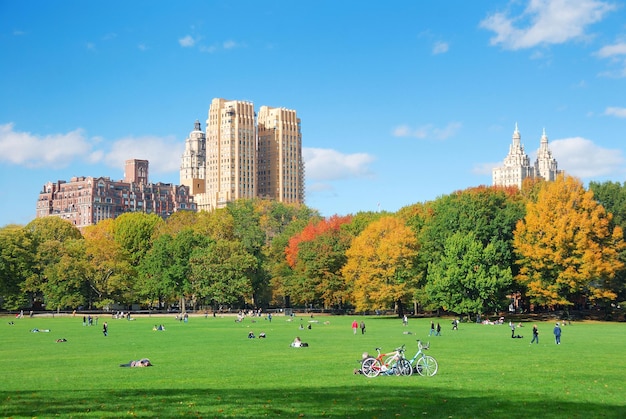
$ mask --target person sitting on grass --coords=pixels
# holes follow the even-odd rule
[[[293,347],[307,347],[309,346],[308,343],[302,342],[300,338],[298,337],[296,337],[290,346]]]
[[[153,366],[149,360],[150,359],[145,358],[135,361],[130,361],[129,363],[125,364],[120,364],[120,367],[146,367]]]
[[[360,361],[358,362],[361,364],[361,368],[357,369],[354,369],[354,373],[355,375],[360,374],[358,375],[363,374],[362,367],[363,361],[371,356],[369,354],[368,352],[364,352]]]
[[[252,332],[251,330],[248,334],[248,338],[250,339],[254,339],[255,337],[253,330]]]

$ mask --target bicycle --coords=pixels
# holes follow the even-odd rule
[[[420,376],[434,376],[438,370],[438,364],[435,358],[422,352],[429,349],[429,342],[425,345],[422,344],[421,340],[417,340],[418,346],[418,350],[414,356],[409,360],[406,361],[409,363],[409,369],[402,367],[401,372],[404,375],[412,375],[415,370]],[[413,367],[414,362],[415,366]]]
[[[392,353],[381,353],[381,348],[376,348],[378,355],[375,357],[368,357],[362,361],[361,371],[366,377],[371,378],[375,377],[381,374],[390,375],[407,375],[402,373],[408,368],[409,370],[411,367],[407,360],[404,357],[404,346],[397,348]]]

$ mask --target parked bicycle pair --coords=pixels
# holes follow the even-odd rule
[[[361,371],[366,377],[371,378],[381,375],[399,375],[410,376],[415,372],[422,376],[434,376],[438,370],[438,364],[435,358],[424,353],[424,351],[429,349],[429,343],[424,345],[420,340],[417,340],[418,350],[414,356],[410,359],[405,358],[405,344],[389,353],[382,353],[380,348],[376,348],[378,355],[374,357],[369,356],[362,360]]]

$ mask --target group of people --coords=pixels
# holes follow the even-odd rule
[[[559,323],[558,321],[553,329],[553,334],[555,338],[555,344],[559,345],[561,342],[561,337],[562,331]],[[530,343],[539,343],[538,333],[539,335],[539,333],[537,325],[533,325],[533,331],[532,329],[533,337]]]
[[[366,329],[366,326],[364,321],[362,320],[360,323],[355,320],[352,322],[352,326],[353,334],[357,335],[357,331],[360,327],[361,331],[361,333],[364,334]]]
[[[433,321],[431,321],[430,328],[429,336],[435,335],[436,336],[441,336],[441,326],[439,322],[437,322],[436,327]]]

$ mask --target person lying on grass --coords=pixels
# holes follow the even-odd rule
[[[153,366],[149,360],[150,359],[144,358],[137,361],[130,361],[129,363],[125,364],[120,364],[120,367],[146,367]]]

